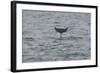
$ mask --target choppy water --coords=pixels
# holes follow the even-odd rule
[[[22,47],[23,45],[22,52],[22,60],[24,63],[29,62],[35,62],[52,61],[58,61],[77,60],[81,60],[90,59],[91,58],[90,54],[91,49],[90,44],[90,16],[92,16],[88,13],[83,13],[65,12],[57,12],[41,11],[27,10],[23,10],[22,23],[23,28],[22,33],[23,37],[22,38],[23,42]],[[68,27],[68,31],[62,34],[62,40],[59,39],[59,33],[56,32],[54,28],[55,26],[64,27],[62,28]]]

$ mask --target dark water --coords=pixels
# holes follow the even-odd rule
[[[29,62],[35,62],[52,61],[59,61],[76,60],[81,60],[90,59],[91,55],[90,57],[91,50],[90,43],[90,14],[88,13],[82,13],[66,12],[55,12],[39,11],[23,10],[23,28],[22,33],[23,37],[22,38],[23,42],[22,55],[22,60],[24,63]],[[68,31],[62,34],[62,39],[59,39],[60,34],[56,32],[54,28],[55,26],[64,27],[62,28],[68,27]]]

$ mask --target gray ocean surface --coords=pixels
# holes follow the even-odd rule
[[[23,10],[22,13],[22,61],[23,63],[38,62],[55,61],[61,61],[78,60],[86,60],[91,58],[91,39],[90,35],[91,35],[90,31],[91,23],[91,14],[89,13],[70,12],[65,12],[43,11],[27,10]],[[59,33],[55,31],[54,27],[59,27],[64,28],[68,27],[68,30],[64,33],[62,35],[62,40],[59,39]]]

